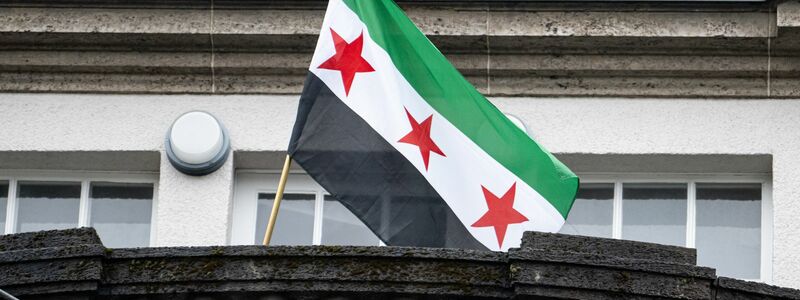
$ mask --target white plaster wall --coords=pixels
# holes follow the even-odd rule
[[[247,150],[270,149],[282,149],[286,147],[295,116],[297,96],[216,96],[194,95],[120,95],[42,94],[0,94],[0,122],[3,126],[0,136],[0,150],[66,151],[71,150],[162,150],[166,130],[177,117],[188,110],[205,110],[217,116],[229,130],[233,149]]]
[[[228,159],[222,167],[213,173],[205,176],[191,176],[185,175],[173,168],[167,159],[166,154],[162,151],[157,206],[155,210],[154,241],[155,246],[215,245],[227,245],[229,240],[229,231],[230,213],[232,209],[234,168],[232,159]]]
[[[800,288],[800,233],[800,166],[800,100],[737,100],[647,99],[497,98],[492,101],[502,110],[515,114],[526,122],[537,140],[552,152],[606,154],[773,154],[773,191],[774,217],[773,280],[775,284]],[[295,115],[297,96],[131,95],[27,94],[0,94],[0,151],[149,150],[163,151],[163,136],[174,118],[186,111],[196,109],[206,110],[218,116],[229,129],[234,150],[279,151],[285,149]],[[177,173],[162,158],[156,226],[158,245],[203,245],[223,243],[227,240],[233,171],[230,162],[217,173],[205,178],[194,178]]]
[[[0,151],[77,151],[140,150],[161,151],[157,205],[154,214],[154,246],[207,245],[223,245],[228,243],[231,205],[233,193],[233,159],[229,158],[222,168],[212,174],[201,177],[188,176],[176,171],[169,163],[163,151],[163,144],[167,129],[178,115],[190,110],[205,110],[217,116],[229,130],[233,150],[283,149],[287,144],[296,109],[296,97],[254,96],[208,96],[76,95],[32,94],[0,94]]]

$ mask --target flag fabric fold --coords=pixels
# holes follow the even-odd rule
[[[519,245],[522,232],[531,230],[555,232],[563,225],[578,189],[578,177],[516,126],[469,83],[446,59],[391,0],[360,1],[356,0],[330,0],[302,95],[288,152],[316,181],[359,218],[388,245],[467,248],[505,251]]]

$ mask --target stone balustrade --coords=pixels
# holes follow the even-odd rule
[[[92,228],[0,235],[0,288],[23,299],[729,299],[800,299],[800,291],[716,276],[714,269],[696,266],[695,249],[628,241],[544,233],[526,232],[521,247],[505,253],[454,249],[395,247],[312,246],[243,246],[106,249]]]

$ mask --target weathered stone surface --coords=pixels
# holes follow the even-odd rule
[[[6,262],[0,269],[0,273],[4,275],[0,280],[0,286],[14,286],[47,283],[48,282],[89,281],[100,281],[102,268],[100,259],[90,259],[86,257],[66,258],[51,258],[53,257],[35,261],[24,261],[12,264]],[[52,259],[52,261],[45,260]]]
[[[800,27],[800,1],[795,0],[791,1],[784,1],[777,5],[777,18],[776,22],[778,27]]]
[[[533,232],[526,232],[523,237],[521,248],[510,250],[508,254],[511,271],[511,281],[517,295],[571,299],[635,298],[700,299],[708,299],[715,274],[713,269],[695,266],[696,256],[694,249],[629,241],[557,234]],[[580,293],[571,293],[577,289]]]
[[[721,277],[714,282],[714,287],[716,295],[714,299],[737,300],[753,300],[757,299],[761,300],[772,299],[800,299],[800,291],[793,289],[777,287],[758,283],[729,278]]]
[[[90,228],[75,229],[26,233],[0,236],[0,286],[8,292],[18,296],[31,295],[61,295],[66,298],[73,297],[84,297],[85,293],[97,290],[98,285],[102,278],[103,267],[102,263],[106,248],[102,244],[94,229]]]
[[[429,35],[474,36],[483,36],[487,34],[495,36],[621,36],[654,37],[766,37],[770,35],[770,28],[766,26],[770,16],[767,11],[730,11],[726,13],[692,10],[684,12],[649,11],[613,11],[608,8],[584,11],[564,11],[541,9],[534,7],[496,10],[439,6],[435,9],[409,4],[404,6],[404,10],[423,32]],[[318,34],[325,8],[313,9],[263,9],[241,10],[216,9],[212,15],[210,9],[140,9],[68,8],[57,9],[12,7],[0,11],[0,32],[124,33],[128,32],[162,34],[286,34]]]
[[[78,229],[56,230],[24,233],[9,235],[0,235],[0,251],[5,254],[10,251],[59,247],[64,247],[80,245],[102,245],[102,244],[94,229],[90,228],[80,228]]]
[[[630,3],[551,3],[516,1],[445,1],[399,1],[410,17],[482,93],[499,96],[536,96],[790,98],[800,96],[797,52],[800,48],[796,0],[779,3],[775,9],[768,3],[706,4]],[[87,1],[14,0],[0,4],[0,92],[160,93],[299,94],[325,9],[325,1],[215,1],[212,15],[211,1]]]
[[[576,290],[582,290],[585,295],[581,296],[571,296],[567,299],[595,299],[595,295],[615,294],[619,296],[656,297],[674,299],[708,299],[713,276],[703,277],[695,277],[687,275],[678,276],[665,273],[658,270],[635,271],[623,268],[611,268],[578,264],[574,265],[561,262],[551,263],[536,261],[522,261],[512,260],[511,267],[513,271],[512,280],[518,294],[546,295],[554,297],[550,294],[561,294]]]
[[[488,19],[488,26],[490,35],[507,36],[627,36],[690,37],[715,36],[738,37],[765,37],[770,34],[768,26],[764,26],[769,17],[768,12],[738,12],[734,14],[671,12],[630,12],[622,14],[616,11],[570,12],[534,11],[502,11],[482,15],[484,20]]]
[[[413,248],[341,247],[283,247],[237,246],[231,247],[159,248],[147,249],[123,249],[113,251],[106,263],[106,276],[104,282],[113,288],[108,292],[112,295],[144,290],[175,291],[184,291],[191,288],[186,282],[202,283],[206,292],[222,292],[234,290],[228,281],[239,289],[267,292],[302,291],[306,292],[347,294],[378,291],[425,295],[429,294],[492,297],[507,297],[507,271],[504,255],[499,253],[458,250]],[[204,285],[208,282],[223,282],[224,284]]]
[[[78,229],[0,236],[0,243],[6,250],[0,250],[0,288],[24,299],[361,299],[713,299],[800,299],[800,291],[724,278],[715,278],[713,269],[694,266],[694,250],[650,244],[552,234],[526,233],[522,247],[506,253],[470,250],[400,247],[313,246],[279,247],[245,246],[215,247],[184,247],[105,249],[92,228]]]
[[[528,249],[524,248],[522,249],[514,249],[508,253],[509,259],[525,261],[535,261],[543,263],[556,263],[582,265],[598,267],[606,267],[622,269],[634,271],[655,272],[672,275],[714,278],[715,272],[712,268],[698,267],[693,264],[685,264],[664,260],[663,257],[659,260],[628,258],[628,257],[589,252],[585,253],[575,252],[568,250],[560,250],[554,249],[548,250]]]
[[[571,235],[536,232],[524,232],[520,251],[535,250],[542,250],[546,252],[565,252],[585,254],[590,254],[602,258],[629,259],[675,264],[696,265],[696,250],[688,248],[614,239],[599,238]]]

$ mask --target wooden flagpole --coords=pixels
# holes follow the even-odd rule
[[[273,205],[266,231],[264,236],[263,243],[264,246],[269,246],[271,238],[277,217],[281,201],[283,197],[285,187],[288,177],[289,171],[291,164],[291,156],[287,154],[281,175]]]

